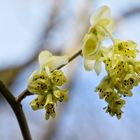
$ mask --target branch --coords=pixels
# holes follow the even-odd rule
[[[78,51],[69,58],[68,63],[61,66],[56,69],[60,69],[68,64],[73,60],[80,55],[81,55],[82,51],[81,49]]]
[[[16,96],[16,100],[19,104],[26,96],[32,95],[34,94],[30,93],[26,88],[17,98]],[[80,55],[81,55],[82,51],[81,49],[78,51],[69,58],[68,63],[57,68],[57,69],[61,69],[62,68],[68,64],[73,60]]]
[[[15,114],[19,124],[24,140],[32,140],[29,129],[27,123],[24,113],[22,109],[22,108],[21,104],[17,102],[15,98],[12,94],[3,83],[0,79],[0,92],[4,97],[8,103],[9,103]]]
[[[19,104],[25,97],[26,99],[26,96],[34,95],[31,93],[26,89],[17,97],[16,96],[16,100]]]

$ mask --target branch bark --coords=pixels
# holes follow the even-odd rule
[[[7,88],[1,80],[0,81],[0,92],[9,104],[13,110],[15,114],[21,130],[21,132],[23,136],[24,140],[32,140],[28,126],[24,113],[22,109],[22,107],[20,103],[16,101],[15,97],[12,95],[12,94]]]

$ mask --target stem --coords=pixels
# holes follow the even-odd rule
[[[17,98],[16,96],[16,101],[20,103],[26,96],[32,95],[34,94],[30,93],[26,88]],[[78,51],[70,57],[67,64],[62,65],[56,69],[61,69],[62,68],[68,64],[73,60],[79,56],[80,54],[81,56],[82,50],[81,49]]]
[[[26,96],[34,95],[31,93],[26,89],[17,97],[16,96],[16,100],[19,104],[25,97],[26,99]]]
[[[0,92],[4,97],[8,103],[9,103],[15,114],[21,130],[21,132],[23,136],[24,140],[32,140],[28,126],[24,113],[22,109],[22,108],[21,104],[17,102],[15,98],[12,94],[3,83],[0,79]]]
[[[61,66],[56,69],[60,69],[68,64],[73,60],[80,55],[81,55],[82,51],[81,49],[78,51],[73,55],[69,58],[68,63]]]

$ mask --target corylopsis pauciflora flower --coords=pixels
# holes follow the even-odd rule
[[[107,74],[100,83],[97,87],[96,90],[99,94],[100,99],[104,99],[107,103],[108,105],[103,109],[112,116],[116,116],[119,120],[121,117],[123,112],[122,109],[125,103],[125,100],[121,97],[132,96],[132,92],[131,90],[136,86],[137,86],[140,81],[140,62],[136,59],[137,57],[138,52],[137,45],[135,42],[130,40],[126,41],[115,39],[112,36],[111,32],[113,31],[114,25],[114,21],[112,20],[109,8],[106,6],[100,7],[97,11],[90,19],[91,26],[88,31],[83,40],[83,49],[84,65],[86,70],[92,70],[94,69],[98,75],[101,71],[101,62],[103,62],[104,63]],[[102,41],[108,36],[112,40],[113,44],[105,47],[102,46]]]
[[[55,110],[55,106],[57,102],[67,101],[68,97],[68,90],[66,89],[60,89],[61,86],[66,83],[67,80],[64,74],[61,70],[58,70],[56,69],[63,65],[68,63],[68,57],[66,56],[54,56],[48,51],[42,51],[39,55],[39,59],[40,69],[33,72],[29,78],[28,81],[28,90],[32,93],[36,94],[37,96],[35,99],[30,102],[30,104],[33,110],[44,109],[46,110],[45,119],[49,120],[50,116],[53,118],[56,116]]]
[[[91,16],[90,20],[91,28],[90,26],[89,30],[84,37],[83,42],[83,47],[82,51],[84,59],[84,66],[86,70],[90,70],[89,71],[94,69],[97,74],[99,75],[101,71],[101,57],[104,56],[107,50],[106,48],[102,46],[102,42],[108,34],[108,33],[113,31],[115,25],[113,19],[112,20],[110,10],[108,6],[104,6],[100,8]],[[107,32],[105,31],[109,31]]]

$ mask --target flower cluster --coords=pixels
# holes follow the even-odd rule
[[[114,39],[112,35],[112,32],[115,26],[113,19],[112,20],[109,7],[103,6],[97,10],[90,20],[91,26],[88,31],[84,37],[83,42],[82,55],[84,59],[84,65],[85,69],[89,71],[94,69],[98,76],[101,71],[101,64],[104,64],[107,74],[102,80],[96,88],[96,92],[98,92],[100,99],[104,99],[108,105],[103,109],[112,116],[116,116],[119,120],[123,114],[122,108],[125,104],[125,101],[123,97],[132,96],[132,89],[137,86],[140,81],[140,62],[136,58],[138,53],[137,44],[133,41],[130,40],[126,41]],[[68,97],[68,93],[67,89],[61,89],[61,86],[67,82],[66,78],[63,72],[59,68],[67,63],[74,58],[79,55],[79,53],[73,56],[72,55],[72,59],[65,56],[54,56],[48,51],[44,51],[40,53],[39,58],[40,69],[33,72],[30,77],[28,81],[28,91],[37,95],[37,97],[33,100],[32,100],[30,104],[33,110],[43,109],[43,107],[46,111],[45,119],[56,116],[55,110],[55,106],[57,102],[67,101]],[[108,37],[111,39],[113,44],[108,46],[103,46],[103,41]]]
[[[60,85],[61,87],[67,81],[65,76],[63,72],[61,70],[57,70],[58,67],[67,63],[68,62],[68,58],[65,56],[53,56],[50,52],[46,51],[42,51],[39,56],[40,70],[37,70],[33,72],[28,81],[28,88],[29,92],[36,94],[37,96],[35,99],[30,102],[30,104],[33,110],[43,109],[43,107],[46,111],[45,119],[46,117],[47,121],[50,117],[50,116],[54,118],[56,116],[55,109],[55,104],[58,102],[67,101],[68,97],[68,91],[65,89],[60,89]]]
[[[121,97],[132,96],[132,90],[134,86],[137,86],[140,81],[140,63],[136,58],[138,52],[136,43],[130,40],[126,41],[118,40],[113,38],[111,34],[112,28],[114,24],[113,20],[111,20],[110,11],[108,7],[107,6],[103,6],[91,17],[91,21],[93,21],[88,33],[85,35],[83,49],[83,55],[85,63],[85,69],[90,70],[94,69],[98,75],[101,71],[101,62],[104,63],[107,74],[100,83],[97,87],[96,90],[99,94],[100,99],[105,99],[108,105],[104,109],[112,116],[116,115],[118,119],[120,119],[123,112],[121,110],[125,103],[124,99]],[[106,34],[109,36],[113,43],[114,44],[108,47],[103,47],[102,45],[102,41],[106,38]],[[100,38],[99,36],[100,33]]]
[[[86,70],[95,70],[97,74],[100,74],[101,70],[101,66],[102,56],[104,56],[108,50],[108,49],[102,46],[102,42],[108,35],[111,36],[108,33],[113,31],[115,23],[114,22],[111,17],[110,9],[106,6],[102,6],[104,7],[99,8],[95,13],[90,19],[91,27],[90,27],[88,32],[85,36],[83,40],[83,48],[82,50],[84,58],[84,65]],[[106,32],[107,31],[109,32]]]
[[[134,86],[137,86],[140,81],[140,74],[138,69],[140,68],[140,67],[136,64],[140,62],[136,60],[136,56],[138,52],[137,48],[136,47],[136,43],[135,43],[131,41],[121,41],[115,40],[114,45],[113,45],[111,50],[107,56],[105,57],[104,58],[105,69],[106,69],[108,75],[104,78],[96,89],[97,93],[98,91],[99,93],[100,98],[105,98],[105,99],[108,104],[109,105],[105,108],[107,113],[108,111],[109,113],[109,114],[113,116],[115,115],[119,118],[121,117],[122,111],[121,109],[125,102],[122,98],[121,100],[121,96],[125,97],[128,96],[132,96],[132,90]],[[107,98],[109,97],[112,96],[112,100],[109,100],[108,102]],[[112,91],[112,93],[108,93],[108,89],[110,91]]]
[[[105,99],[105,100],[108,104],[108,106],[103,109],[106,109],[106,113],[107,112],[112,116],[116,115],[118,119],[121,118],[122,112],[121,107],[122,109],[122,107],[125,103],[126,102],[122,99],[121,98],[115,90],[113,85],[112,82],[112,78],[108,76],[104,77],[103,79],[96,89],[96,92],[99,92],[99,95],[100,99]]]

